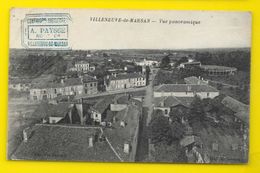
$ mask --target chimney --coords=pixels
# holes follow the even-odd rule
[[[28,127],[24,129],[23,132],[23,141],[26,142],[27,142],[29,137],[29,132],[28,134],[29,127]]]
[[[64,84],[64,79],[61,79],[61,83]]]
[[[113,119],[113,123],[116,123],[116,117],[114,115]]]
[[[89,147],[93,147],[93,137],[92,136],[88,138],[90,139],[88,140],[89,142]]]
[[[212,145],[212,150],[214,151],[218,151],[218,143],[217,142],[213,142]]]
[[[125,122],[123,121],[121,121],[120,124],[121,127],[125,127]]]
[[[188,92],[189,91],[191,91],[191,86],[189,84],[187,87]]]
[[[124,153],[129,154],[130,150],[130,148],[129,143],[125,142],[124,145]]]

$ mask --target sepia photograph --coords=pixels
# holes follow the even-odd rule
[[[218,164],[248,164],[249,143],[251,35],[251,12],[225,11],[124,10],[64,9],[39,9],[13,8],[10,12],[10,21],[8,91],[8,133],[7,160],[106,162],[179,163]]]

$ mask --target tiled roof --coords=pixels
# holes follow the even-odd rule
[[[97,111],[102,114],[109,106],[113,101],[113,99],[115,96],[116,95],[112,95],[109,97],[105,97],[105,98],[98,101],[93,107],[93,109]]]
[[[203,150],[208,154],[211,161],[209,162],[214,163],[241,163],[245,161],[247,159],[243,150],[241,149],[247,142],[243,140],[243,138],[239,132],[234,128],[228,128],[228,132],[227,134],[227,129],[222,127],[214,126],[208,124],[206,125],[201,125],[197,130],[195,133],[199,136],[203,144]],[[213,150],[213,143],[216,143],[218,146],[218,150],[216,151]],[[233,150],[232,150],[232,145],[237,145],[239,149]]]
[[[161,107],[163,103],[164,106],[162,107],[173,107],[178,105],[182,105],[186,107],[189,107],[194,98],[192,97],[178,97],[178,98],[174,96],[169,96],[165,97],[158,97],[154,98],[154,105],[157,107]]]
[[[129,73],[127,74],[119,74],[115,76],[111,76],[111,78],[109,79],[114,80],[119,80],[124,79],[137,78],[146,77],[144,75],[137,73]]]
[[[201,80],[198,78],[194,76],[189,77],[185,78],[184,79],[187,84],[201,84],[204,85],[202,84],[207,85],[207,83],[205,81]]]
[[[40,83],[34,84],[32,88],[42,89],[47,88],[59,88],[69,86],[82,85],[82,82],[80,78],[67,78],[69,79],[64,79],[62,84],[62,82],[54,82]]]
[[[88,75],[87,76],[86,74],[83,78],[83,83],[94,82],[95,82],[97,81],[98,80],[93,77]]]
[[[201,65],[201,68],[205,70],[236,70],[236,68],[234,67],[218,66],[216,65]]]
[[[160,85],[157,89],[154,90],[157,92],[218,92],[218,90],[208,85],[202,85],[186,84],[164,84]]]
[[[221,103],[225,106],[232,110],[234,113],[235,111],[235,116],[236,116],[243,121],[247,123],[249,122],[249,106],[229,96],[228,96],[224,98]]]
[[[186,64],[184,65],[191,64],[195,64],[202,63],[198,61],[194,61],[192,62],[185,62],[180,64]]]
[[[56,104],[41,103],[36,109],[32,115],[35,118],[47,118],[52,116],[53,117],[65,117],[66,114],[70,108],[70,103],[60,103],[56,105]]]
[[[140,111],[141,113],[140,107],[136,105],[130,105],[125,109],[119,112],[115,115],[117,120],[117,122],[113,123],[113,128],[111,129],[104,129],[104,133],[105,135],[111,143],[111,144],[121,158],[125,161],[133,161],[133,158],[130,158],[130,154],[128,154],[124,153],[123,148],[124,150],[124,143],[126,142],[130,144],[136,141],[133,141],[133,138],[137,129],[139,121]],[[121,121],[125,121],[126,125],[125,127],[121,127],[120,124]]]
[[[120,161],[111,148],[107,141],[95,141],[94,136],[103,132],[101,128],[79,126],[55,125],[38,124],[33,127],[33,132],[26,143],[23,141],[11,157],[11,159],[16,160],[63,160],[67,161],[71,160],[76,161],[96,161],[100,162],[104,161],[111,162]],[[93,147],[88,147],[89,141],[89,137],[93,137]]]

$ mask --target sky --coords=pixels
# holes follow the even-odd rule
[[[45,13],[69,13],[71,17],[69,24],[69,30],[68,34],[70,47],[73,49],[81,49],[85,50],[98,49],[185,49],[208,48],[222,48],[245,47],[251,47],[251,12],[197,11],[162,11],[120,10],[66,9],[12,9],[10,12],[10,48],[23,48],[22,42],[21,25],[21,21],[25,18],[26,14]],[[91,22],[89,17],[124,18],[138,18],[149,19],[154,22],[148,23],[98,22]],[[197,21],[201,23],[196,25],[186,24],[169,24],[169,22],[174,20]],[[168,23],[160,23],[160,19],[167,20]]]

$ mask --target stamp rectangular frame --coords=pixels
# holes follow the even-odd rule
[[[224,2],[215,1],[211,2],[207,1],[185,2],[149,2],[149,6],[146,2],[130,3],[132,2],[110,4],[110,3],[101,4],[97,2],[90,2],[86,3],[81,1],[76,4],[71,2],[71,4],[67,3],[61,6],[60,5],[60,1],[54,1],[54,3],[44,2],[38,2],[37,6],[40,7],[67,7],[65,8],[73,7],[100,8],[125,8],[138,9],[142,8],[157,9],[194,9],[201,10],[199,9],[210,10],[248,10],[252,11],[253,17],[253,32],[252,63],[252,81],[251,92],[255,93],[251,97],[251,128],[250,126],[251,133],[250,144],[249,165],[213,165],[209,166],[199,165],[180,165],[158,164],[140,164],[136,165],[130,164],[117,164],[73,163],[63,163],[57,162],[53,163],[39,162],[38,163],[32,162],[27,162],[13,163],[5,159],[6,154],[4,150],[1,150],[1,166],[0,170],[4,172],[26,172],[26,173],[38,171],[39,172],[54,172],[59,169],[65,172],[85,172],[84,169],[93,172],[103,172],[104,170],[108,170],[108,172],[122,172],[126,167],[131,173],[132,171],[139,172],[169,172],[173,171],[178,172],[201,172],[199,173],[208,172],[224,172],[228,173],[233,172],[250,172],[256,173],[260,171],[259,162],[260,157],[259,144],[259,134],[256,132],[260,130],[258,124],[260,118],[256,116],[259,112],[256,105],[260,95],[258,83],[260,82],[258,77],[259,73],[258,67],[260,62],[256,57],[260,55],[260,53],[256,45],[260,43],[257,31],[260,26],[258,20],[260,16],[259,11],[259,5],[257,1],[251,0],[252,1],[244,2],[240,1],[235,3],[226,1]],[[5,58],[1,58],[1,75],[5,80],[7,85],[7,65],[3,65],[8,63],[7,57],[8,55],[8,36],[3,34],[8,32],[8,17],[9,9],[14,6],[24,7],[33,5],[32,2],[26,1],[22,2],[12,1],[13,2],[4,6],[4,10],[0,13],[4,18],[6,26],[0,28],[1,43],[6,43],[1,47],[1,56]],[[7,113],[7,87],[1,87],[1,102],[4,101],[1,105],[1,113],[4,117]],[[1,137],[6,138],[6,118],[1,118]],[[6,148],[6,141],[2,139],[1,147]]]

